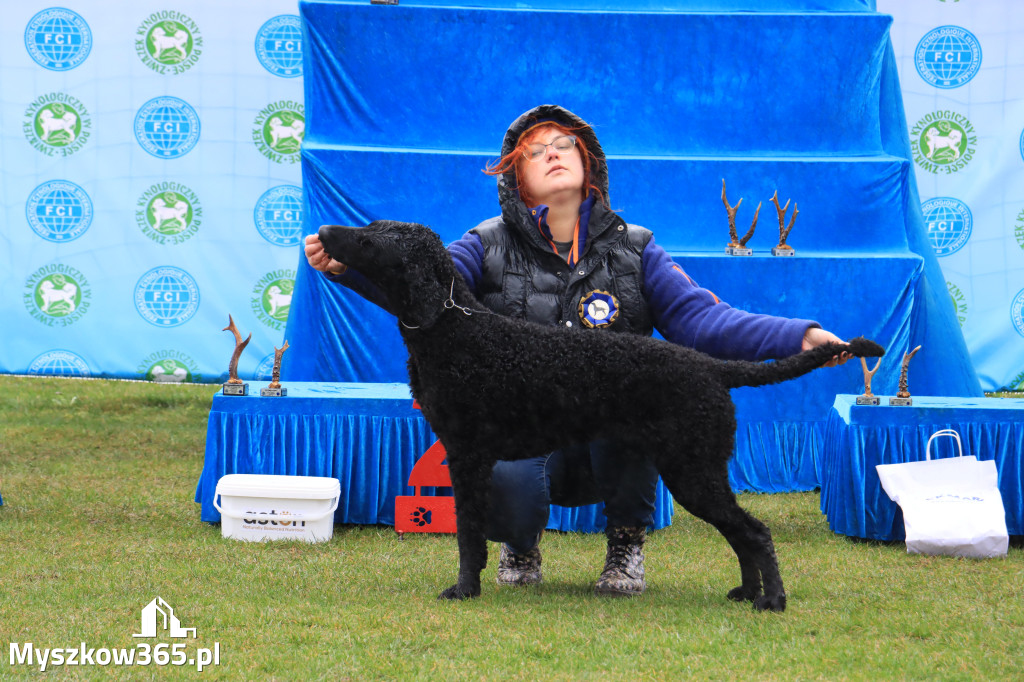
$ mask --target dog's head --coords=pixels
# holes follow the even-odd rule
[[[326,225],[321,227],[318,236],[327,254],[362,274],[383,292],[392,311],[409,326],[429,326],[443,310],[443,303],[448,298],[456,271],[451,258],[438,235],[424,225],[380,220],[363,227]]]

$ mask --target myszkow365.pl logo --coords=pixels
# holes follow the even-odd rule
[[[920,76],[934,88],[949,89],[960,87],[973,79],[980,69],[982,58],[982,49],[979,41],[970,31],[958,26],[947,25],[938,27],[925,34],[918,43],[915,52],[915,65]]]
[[[179,183],[169,181],[152,185],[137,201],[136,214],[136,223],[143,233],[155,242],[162,244],[181,244],[195,235],[201,225],[203,210],[195,193],[188,187]]]
[[[305,131],[304,105],[298,102],[282,100],[269,105],[260,112],[254,121],[253,140],[260,152],[269,159],[277,163],[297,163],[300,159],[300,151]]]
[[[202,53],[203,40],[196,23],[188,16],[174,9],[151,13],[137,29],[135,47],[137,54],[145,65],[160,74],[182,74],[194,66]]]
[[[950,174],[965,168],[972,158],[976,148],[977,137],[973,126],[967,118],[953,111],[936,111],[928,114],[918,121],[911,130],[911,138],[915,163],[923,169],[936,174],[940,172]]]
[[[956,314],[960,326],[963,327],[966,321],[968,311],[965,296],[960,288],[952,282],[947,281],[947,286]]]
[[[274,75],[286,78],[294,78],[302,75],[302,39],[300,18],[295,15],[280,15],[270,19],[262,25],[256,35],[255,46],[256,55],[262,66]]]
[[[48,326],[67,326],[74,323],[86,313],[90,305],[92,295],[90,286],[84,275],[75,268],[62,264],[52,264],[39,269],[29,277],[25,284],[24,302],[31,316],[38,321]]]
[[[58,243],[67,242],[77,239],[87,231],[93,218],[93,205],[86,191],[74,183],[62,180],[52,180],[37,186],[30,195],[26,203],[26,218],[33,231],[45,240]]]
[[[52,667],[102,666],[159,666],[194,667],[198,673],[208,666],[220,664],[221,651],[219,642],[215,642],[212,648],[196,648],[190,652],[188,642],[153,644],[146,642],[123,648],[93,647],[84,642],[74,647],[40,647],[32,642],[17,643],[11,642],[9,646],[9,662],[12,667],[16,665],[37,666],[41,673]],[[198,629],[184,627],[171,606],[158,596],[141,610],[141,633],[132,634],[132,638],[148,638],[165,637],[173,639],[196,639]]]
[[[93,41],[91,31],[86,21],[77,13],[68,9],[55,7],[40,11],[28,22],[25,33],[25,46],[31,58],[42,67],[55,71],[67,71],[80,65],[90,53]]]
[[[276,330],[282,330],[289,314],[295,281],[296,270],[281,269],[270,272],[263,276],[253,288],[252,293],[251,305],[253,311],[261,322]]]
[[[90,137],[92,126],[91,118],[83,103],[73,96],[58,91],[37,97],[25,111],[25,120],[22,126],[26,138],[35,149],[49,156],[61,155],[66,157],[81,149]]]
[[[137,366],[137,372],[142,379],[158,383],[200,383],[202,378],[197,363],[191,356],[176,350],[162,350],[150,354]]]

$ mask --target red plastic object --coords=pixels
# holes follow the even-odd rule
[[[441,441],[435,441],[415,464],[407,483],[414,488],[414,496],[395,496],[395,531],[401,535],[407,532],[456,533],[456,516],[453,496],[426,496],[420,494],[420,488],[425,486],[440,487],[451,487],[451,481],[448,467],[444,462],[447,454]]]

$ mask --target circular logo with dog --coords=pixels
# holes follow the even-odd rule
[[[135,306],[141,317],[151,324],[160,327],[173,327],[182,325],[193,317],[198,310],[200,299],[199,288],[194,278],[185,270],[171,266],[159,266],[148,271],[137,282],[134,292]]]
[[[274,75],[286,78],[294,78],[302,75],[302,38],[300,18],[295,15],[280,15],[270,19],[262,25],[257,33],[255,41],[255,49],[258,60],[264,68]]]
[[[920,76],[928,83],[936,88],[949,89],[960,87],[975,77],[980,69],[982,58],[982,50],[979,40],[970,31],[958,26],[947,25],[938,27],[925,34],[918,43],[915,52],[915,65]]]
[[[39,97],[30,104],[25,113],[25,121],[22,127],[26,138],[35,149],[49,156],[69,156],[81,149],[89,138],[91,133],[91,118],[83,103],[76,98],[65,93],[54,92]]]
[[[87,377],[91,375],[90,368],[83,358],[73,352],[65,350],[50,350],[39,355],[31,362],[27,370],[30,375]]]
[[[912,145],[915,163],[927,172],[951,174],[963,169],[973,158],[977,137],[970,121],[961,114],[951,111],[931,112],[919,120],[911,130]]]
[[[261,236],[269,242],[278,246],[296,246],[302,241],[302,191],[300,187],[288,185],[280,185],[267,190],[257,201],[254,212],[254,222]]]
[[[25,284],[24,302],[31,316],[38,321],[48,326],[67,326],[79,320],[89,309],[91,298],[91,288],[83,273],[73,267],[62,264],[52,264],[39,269],[28,278]]]
[[[1021,313],[1024,308],[1024,288],[1015,295],[1011,302],[1010,311],[1011,322],[1018,333],[1024,337],[1024,314]]]
[[[966,297],[960,288],[952,282],[947,281],[947,286],[955,311],[960,327],[963,327],[967,318],[967,310]]]
[[[200,383],[202,378],[199,373],[197,364],[191,356],[176,350],[161,350],[150,354],[140,362],[137,368],[137,373],[142,380],[150,381],[156,383]]]
[[[300,152],[305,130],[304,106],[300,103],[282,100],[272,104],[261,110],[254,122],[253,141],[262,154],[276,163],[296,163],[300,161]]]
[[[1010,390],[1019,391],[1024,390],[1024,371],[1023,371],[1013,379],[1012,379],[1008,386]]]
[[[93,216],[93,205],[87,193],[76,184],[62,180],[52,180],[40,185],[33,190],[26,203],[26,218],[32,230],[45,240],[58,243],[68,242],[78,238],[87,231],[91,224]]]
[[[149,100],[138,111],[134,120],[134,131],[137,140],[144,150],[157,158],[168,159],[179,158],[193,149],[199,140],[201,126],[197,113],[187,102],[175,97],[163,96]]]
[[[27,24],[24,37],[25,46],[31,58],[39,65],[49,70],[58,71],[67,71],[80,65],[89,55],[93,41],[91,31],[86,21],[74,11],[63,8],[50,8],[41,11],[33,16]]]
[[[966,244],[972,233],[973,218],[969,207],[961,200],[950,197],[936,197],[922,203],[922,211],[928,237],[937,256],[947,256],[957,252]]]
[[[282,330],[289,313],[295,282],[296,271],[283,269],[270,272],[263,276],[255,285],[252,290],[251,308],[258,319],[264,324],[276,330]]]
[[[195,22],[185,14],[174,10],[166,10],[150,14],[136,30],[135,50],[142,62],[156,73],[174,75],[183,73],[194,66],[202,53],[203,39]]]
[[[194,192],[188,187],[176,182],[164,182],[153,185],[138,199],[136,207],[136,223],[145,235],[159,244],[180,244],[195,236],[201,224],[203,211],[198,199]]]
[[[581,297],[578,308],[579,315],[584,325],[590,328],[598,328],[610,326],[617,318],[619,314],[619,303],[616,297],[607,291],[595,290]]]

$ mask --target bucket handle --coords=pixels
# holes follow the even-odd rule
[[[959,436],[958,432],[952,429],[945,429],[933,433],[926,444],[926,461],[930,460],[930,447],[932,442],[936,437],[943,436],[948,436],[953,437],[956,441],[960,457],[962,457],[963,453],[960,436]]]
[[[329,510],[314,516],[301,515],[263,514],[258,514],[260,520],[275,521],[308,521],[313,522],[318,521],[335,512],[338,507],[340,500],[340,495],[333,498],[332,506]],[[218,496],[222,494],[216,491],[213,500],[213,505],[222,515],[231,518],[242,518],[242,514],[233,514],[225,512],[220,506],[217,501]]]

